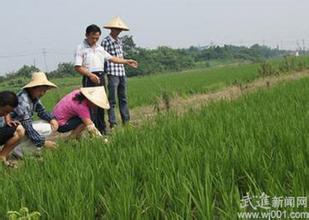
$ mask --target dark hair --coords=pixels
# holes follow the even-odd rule
[[[80,104],[84,101],[82,100],[86,100],[86,97],[81,93],[77,93],[73,99],[73,100],[78,102]]]
[[[10,106],[14,108],[16,108],[18,105],[18,99],[15,93],[14,92],[6,91],[2,91],[4,92],[0,92],[0,105],[1,107]]]
[[[91,33],[98,33],[98,31],[101,36],[101,30],[97,25],[93,24],[91,25],[89,25],[86,29],[86,33],[87,35]]]

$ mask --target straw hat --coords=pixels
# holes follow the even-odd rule
[[[104,109],[109,109],[110,107],[105,91],[104,86],[101,86],[97,87],[93,87],[81,88],[80,90],[83,95],[90,101],[94,104]]]
[[[36,72],[32,73],[32,78],[30,82],[31,83],[29,83],[23,87],[23,89],[28,88],[30,88],[38,86],[48,86],[53,88],[57,88],[57,86],[48,80],[46,74],[42,72]]]
[[[104,27],[104,28],[109,29],[113,28],[117,29],[121,29],[125,31],[129,31],[129,28],[128,27],[123,20],[119,17],[113,17],[112,20],[107,23]]]

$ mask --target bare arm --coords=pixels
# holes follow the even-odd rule
[[[85,126],[91,125],[94,124],[92,120],[87,118],[88,119],[82,119],[83,122]]]
[[[93,120],[87,119],[82,119],[83,122],[86,127],[86,129],[90,134],[94,136],[98,136],[101,137],[102,135],[97,129],[92,121]]]
[[[4,118],[7,125],[11,127],[17,127],[20,123],[16,121],[12,120],[11,115],[9,114],[7,114]]]
[[[114,62],[112,63],[124,64],[128,65],[134,68],[137,68],[138,66],[138,62],[134,60],[129,59],[125,59],[118,57],[113,56],[109,61]]]
[[[82,75],[83,76],[89,77],[92,73],[86,68],[82,66],[76,66],[74,67],[75,71],[76,71]]]
[[[74,69],[83,76],[87,77],[93,82],[96,84],[100,84],[100,78],[96,75],[92,73],[86,68],[82,66],[75,66]]]
[[[10,114],[8,114],[4,116],[5,121],[6,123],[11,122],[11,118]]]

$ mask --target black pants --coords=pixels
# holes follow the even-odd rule
[[[0,128],[0,146],[3,145],[9,140],[13,137],[16,130],[16,128],[12,127],[7,126],[9,125],[4,125],[6,126]]]
[[[96,108],[91,110],[91,118],[94,123],[96,127],[103,135],[106,134],[106,125],[104,117],[104,109],[97,107]],[[92,82],[89,78],[84,76],[83,79],[82,83],[83,87],[87,87],[104,86],[104,87],[106,86],[105,79],[105,73],[103,72],[92,72],[100,78],[100,83],[99,85]]]

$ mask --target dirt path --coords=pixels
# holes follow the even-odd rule
[[[206,104],[211,102],[225,99],[226,100],[233,100],[241,96],[241,95],[256,91],[259,89],[268,88],[280,83],[288,81],[300,79],[305,77],[309,77],[309,71],[307,70],[305,71],[288,74],[270,77],[260,78],[249,83],[242,84],[230,86],[224,88],[220,90],[207,93],[193,95],[183,98],[180,97],[170,100],[169,105],[169,110],[177,112],[181,114],[186,112],[191,108],[198,109]],[[162,112],[167,111],[166,105],[162,101],[155,110],[154,106],[144,106],[135,108],[131,110],[131,121],[134,126],[140,125],[143,121],[152,119],[158,112],[158,108]]]

